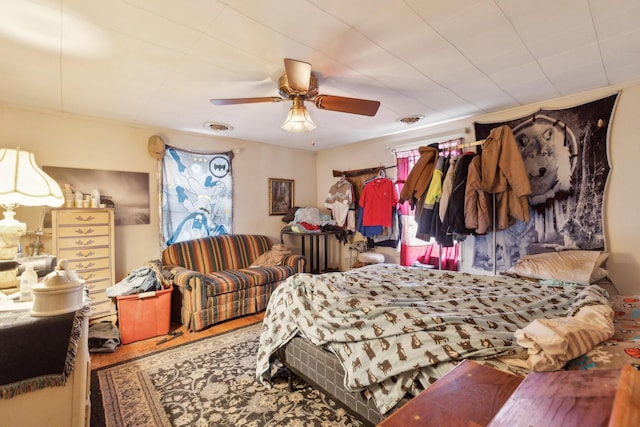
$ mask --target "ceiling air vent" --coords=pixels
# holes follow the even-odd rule
[[[215,132],[228,132],[233,130],[233,127],[229,125],[223,123],[215,122],[207,122],[203,125],[207,128]]]
[[[399,121],[405,124],[410,125],[414,124],[423,119],[425,117],[421,115],[416,115],[414,116],[407,116],[399,119]]]

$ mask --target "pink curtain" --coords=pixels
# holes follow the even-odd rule
[[[458,271],[459,244],[456,241],[452,247],[443,247],[437,244],[431,244],[426,247],[423,255],[417,258],[420,263],[425,264],[434,265],[437,269],[440,261],[442,270]]]
[[[399,206],[399,210],[402,216],[403,233],[401,241],[400,260],[402,266],[412,266],[416,261],[423,264],[434,265],[437,269],[440,263],[443,270],[458,271],[459,244],[456,241],[452,247],[443,248],[436,243],[429,243],[418,239],[412,238],[411,233],[415,233],[415,230],[411,230],[411,223],[413,222],[414,212],[411,208],[409,202],[405,202]],[[396,184],[399,195],[411,169],[420,157],[418,150],[414,149],[400,152],[396,152],[397,170],[397,177]]]

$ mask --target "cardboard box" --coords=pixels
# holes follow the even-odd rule
[[[117,296],[119,327],[121,337],[121,344],[125,344],[136,341],[167,334],[170,328],[170,312],[172,287],[167,289],[126,296]]]

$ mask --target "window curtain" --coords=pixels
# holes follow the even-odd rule
[[[209,236],[232,233],[232,182],[231,163],[234,153],[201,153],[182,150],[168,145],[162,163],[162,192],[161,227],[162,241],[165,247],[173,243]]]
[[[424,255],[429,243],[415,237],[417,230],[417,225],[414,219],[415,215],[414,209],[412,209],[409,202],[407,201],[399,205],[399,211],[401,215],[402,231],[400,253],[400,261],[402,266],[411,266],[416,261]],[[416,148],[409,150],[396,152],[396,157],[397,175],[396,184],[399,195],[411,170],[421,155]]]
[[[452,247],[442,247],[433,238],[429,242],[415,238],[418,226],[415,220],[415,213],[407,200],[399,206],[402,224],[402,233],[400,253],[400,261],[402,266],[410,266],[416,264],[426,264],[445,270],[458,271],[459,246],[456,241]],[[396,183],[399,194],[411,170],[420,157],[417,149],[396,152],[397,172],[397,178]],[[442,148],[447,151],[447,155],[454,155],[458,153],[450,148],[463,142],[463,138],[442,142]]]

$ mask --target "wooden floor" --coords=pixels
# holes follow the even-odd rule
[[[226,332],[263,321],[264,316],[264,312],[255,314],[249,315],[217,324],[198,332],[189,332],[182,325],[174,324],[171,325],[171,331],[179,331],[184,332],[182,336],[174,338],[162,344],[157,344],[164,336],[160,336],[134,342],[128,344],[120,345],[114,353],[91,353],[91,368],[95,369],[129,359],[144,355],[148,353],[171,347]]]

